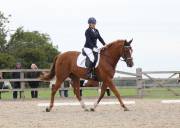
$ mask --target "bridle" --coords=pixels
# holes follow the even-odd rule
[[[127,57],[125,53],[125,49],[126,49],[130,50],[130,54],[132,54],[132,50],[133,51],[131,46],[124,46],[123,48],[123,52],[122,57],[123,59],[120,58],[121,62],[122,61],[128,62],[126,61],[131,60],[134,58],[130,57]]]
[[[132,50],[133,51],[131,46],[128,46],[124,45],[122,53],[123,53],[121,57],[124,59],[122,59],[120,58],[121,61],[123,61],[127,62],[129,60],[133,60],[133,58],[131,57],[126,57],[125,52],[126,47],[129,51],[130,49],[130,54],[132,54]],[[98,53],[103,56],[110,57],[110,56],[103,54],[99,51],[101,51],[101,47],[99,50],[98,48],[99,52]]]

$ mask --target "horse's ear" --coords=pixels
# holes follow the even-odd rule
[[[127,43],[131,44],[133,40],[133,38]]]

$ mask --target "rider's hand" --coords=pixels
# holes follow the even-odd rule
[[[104,47],[103,46],[101,50],[105,50],[107,48],[107,44],[105,44]]]

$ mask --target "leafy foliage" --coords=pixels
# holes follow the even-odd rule
[[[32,63],[33,63],[37,64],[39,68],[48,68],[52,62],[54,57],[55,56],[59,53],[57,49],[57,47],[53,46],[52,42],[48,34],[41,33],[37,31],[24,31],[22,27],[17,28],[17,29],[14,34],[11,35],[9,41],[6,41],[8,29],[7,31],[6,26],[5,24],[8,23],[8,18],[4,17],[4,16],[0,11],[0,53],[1,51],[0,58],[0,68],[12,68],[12,65],[15,65],[16,62],[18,62],[22,63],[23,68],[29,68]]]
[[[0,69],[7,68],[8,67],[9,68],[13,68],[15,62],[16,62],[14,57],[13,56],[6,53],[0,53]]]
[[[4,15],[0,10],[0,52],[4,52],[5,50],[5,46],[7,42],[6,39],[7,34],[9,31],[8,27],[7,29],[7,25],[9,22],[8,17],[4,16]],[[10,15],[9,16],[10,18]]]

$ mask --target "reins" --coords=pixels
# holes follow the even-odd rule
[[[134,58],[129,57],[131,58],[122,59],[121,57],[125,56],[124,55],[124,51],[123,51],[123,55],[122,55],[119,60],[127,62],[125,61],[128,60],[132,60]],[[97,53],[99,54],[106,57],[110,57],[111,56],[103,54],[100,52]],[[123,46],[123,49],[126,48],[131,48],[131,46]],[[101,51],[102,48],[97,49],[100,51]]]

